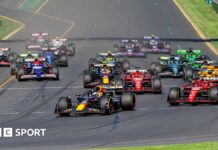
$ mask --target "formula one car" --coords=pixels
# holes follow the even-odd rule
[[[72,41],[67,40],[67,39],[57,37],[53,39],[52,38],[49,44],[50,46],[59,50],[63,53],[64,53],[69,56],[74,56],[76,51],[74,42]]]
[[[119,74],[120,72],[120,70],[115,67],[114,64],[96,64],[92,66],[91,69],[83,71],[83,82],[84,88],[89,88],[94,87],[100,84],[109,84],[113,79],[114,81]]]
[[[143,69],[130,69],[132,70],[127,70],[126,73],[121,75],[120,78],[122,79],[124,87],[124,91],[139,93],[149,92],[156,93],[161,93],[162,91],[162,87],[160,78],[156,77],[148,72],[147,70]]]
[[[118,44],[116,44],[114,45],[114,49],[115,51],[117,56],[120,57],[146,57],[147,55],[145,49],[146,48],[141,48],[141,45],[140,45],[138,40],[120,40],[122,41]]]
[[[107,64],[114,65],[114,66],[123,70],[126,70],[130,68],[130,62],[126,59],[118,58],[116,53],[112,53],[111,51],[107,51],[109,52],[99,53],[96,55],[96,58],[90,58],[89,61],[89,69],[91,69],[94,65],[99,64]]]
[[[55,109],[55,113],[61,116],[69,116],[71,113],[76,115],[89,114],[103,114],[110,115],[118,111],[125,110],[134,110],[135,108],[136,99],[134,94],[126,92],[122,93],[115,93],[114,90],[118,89],[123,87],[104,86],[104,87],[99,86],[94,89],[95,90],[88,91],[80,96],[79,92],[77,95],[76,102],[74,101],[69,97],[60,97],[57,104],[56,105]]]
[[[217,104],[218,102],[218,86],[217,81],[211,81],[199,80],[195,80],[190,83],[186,83],[182,84],[181,88],[177,87],[172,87],[169,92],[167,101],[171,106],[175,106],[180,104],[183,103],[191,104],[195,105],[201,103],[206,103]]]
[[[201,68],[197,73],[196,77],[204,80],[218,81],[218,65],[214,65],[216,64],[212,65],[205,65],[201,67]]]
[[[0,66],[10,66],[12,61],[14,61],[16,59],[17,55],[16,53],[12,52],[11,52],[10,48],[0,48]]]
[[[54,66],[48,65],[42,62],[37,59],[33,58],[32,61],[30,58],[28,63],[25,59],[26,63],[22,64],[19,66],[18,67],[16,77],[19,80],[17,81],[22,81],[30,79],[39,79],[37,80],[46,79],[50,79],[59,80],[59,71],[57,66],[53,65]]]
[[[57,50],[57,48],[51,47],[44,48],[46,47],[42,48],[41,52],[40,53],[41,56],[46,58],[50,63],[55,63],[59,65],[59,66],[66,67],[68,66],[68,57],[66,53],[61,51]]]
[[[153,62],[151,63],[150,68],[149,70],[154,74],[158,75],[162,77],[182,77],[184,72],[183,65],[182,61],[179,56],[175,55],[170,55],[172,56],[165,56],[159,57],[159,61],[161,62]]]
[[[40,58],[39,59],[39,54],[35,53],[33,53],[30,51],[28,51],[28,53],[19,54],[17,57],[17,59],[16,59],[11,62],[11,67],[10,65],[11,71],[11,75],[13,75],[17,74],[17,68],[22,65],[25,64],[29,64],[35,60],[36,58],[41,61],[45,61],[45,58],[44,57]]]
[[[48,45],[50,41],[50,37],[48,33],[39,32],[37,33],[33,33],[31,36],[30,40],[26,42],[26,48],[27,50],[31,50],[35,49],[33,50],[38,50]]]
[[[171,47],[170,43],[169,43],[165,41],[161,41],[160,38],[153,35],[151,36],[145,36],[143,42],[141,43],[141,47],[143,50],[144,51],[147,53],[151,53],[156,54],[160,53],[169,54],[171,53]]]
[[[180,50],[182,49],[177,50],[177,52],[181,57],[182,61],[184,65],[190,67],[194,70],[198,70],[202,65],[207,65],[215,62],[213,61],[211,61],[209,57],[205,55],[201,55],[201,50],[195,50],[191,48],[190,48],[186,50]]]

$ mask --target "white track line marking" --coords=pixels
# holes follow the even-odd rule
[[[77,89],[78,88],[79,89],[84,87],[79,85],[77,86],[72,86],[66,87],[62,86],[58,87],[32,87],[18,88],[19,87],[15,88],[0,88],[0,90],[32,90],[47,89]]]
[[[5,115],[16,115],[20,113],[18,112],[10,112],[6,113],[2,113]]]

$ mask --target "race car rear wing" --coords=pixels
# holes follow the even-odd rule
[[[165,61],[171,59],[169,58],[174,58],[175,60],[179,60],[181,58],[178,56],[170,56],[172,57],[166,56],[163,56],[159,57],[159,60]]]
[[[34,37],[41,36],[39,35],[44,36],[48,36],[50,34],[43,32],[41,33],[32,33],[32,36]]]
[[[138,43],[138,40],[121,40],[121,43],[128,43],[130,41],[134,43]]]
[[[9,48],[4,48],[6,47],[2,48],[4,47],[0,48],[0,52],[4,52],[12,50]]]
[[[151,36],[144,36],[143,39],[146,40],[151,40],[152,39]],[[157,37],[154,37],[154,39],[159,40],[161,38]]]
[[[201,50],[199,49],[187,50],[183,49],[180,49],[176,51],[178,52],[176,53],[181,54],[187,54],[191,52],[195,54],[200,54],[201,52]]]
[[[148,72],[146,69],[130,69],[125,72],[129,73],[133,73],[138,71],[139,72],[143,73]]]
[[[20,54],[19,57],[27,57],[29,55],[27,54]],[[38,58],[39,54],[31,54],[34,58]]]
[[[102,85],[102,88],[108,90],[116,90],[123,89],[123,86],[118,85],[120,86],[112,85]]]
[[[49,47],[44,47],[40,50],[45,51],[49,50],[49,49],[54,51],[58,49],[56,47],[52,47],[48,48]]]
[[[159,56],[159,60],[161,60],[165,61],[169,59],[170,57],[165,56],[161,56],[160,58]]]
[[[212,70],[215,69],[213,70],[217,69],[216,70],[218,69],[218,65],[204,65],[200,68],[205,69]]]
[[[107,53],[99,53],[96,55],[101,56],[107,56],[109,54]],[[112,56],[116,56],[118,54],[114,53],[111,53]]]
[[[106,65],[108,67],[114,67],[116,65],[112,64],[94,64],[94,67],[102,67]]]

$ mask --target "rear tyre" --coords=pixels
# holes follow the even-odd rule
[[[63,66],[67,67],[68,65],[68,59],[66,55],[62,54],[61,54],[59,58],[59,63]]]
[[[15,75],[17,72],[16,68],[17,66],[16,62],[11,62],[10,68],[11,70],[11,75]]]
[[[169,43],[165,43],[165,49],[169,50],[169,55],[171,52],[171,45]]]
[[[71,56],[74,56],[76,51],[74,42],[70,42],[68,43],[67,43],[66,47],[68,51],[71,51]]]
[[[184,71],[184,80],[192,80],[194,77],[194,72],[192,68],[185,68]]]
[[[168,96],[167,102],[172,106],[178,106],[179,104],[180,103],[175,101],[178,100],[180,96],[180,89],[176,87],[173,87],[171,88],[170,89]]]
[[[113,80],[115,81],[114,82],[116,86],[123,86],[123,80],[121,78],[117,78]]]
[[[8,54],[7,58],[9,62],[15,61],[16,57],[16,54],[14,53],[10,53],[12,54]]]
[[[54,66],[52,68],[52,73],[56,75],[56,76],[55,80],[59,80],[59,71],[58,67]]]
[[[114,50],[115,52],[119,52],[119,45],[117,44],[114,45]]]
[[[151,62],[149,69],[149,71],[153,74],[155,74],[155,70],[156,66],[157,63],[155,62]]]
[[[122,68],[123,70],[127,70],[130,69],[130,64],[128,60],[124,60],[122,63]]]
[[[91,67],[97,64],[98,64],[98,62],[96,58],[90,58],[89,61],[89,69],[91,69]]]
[[[134,110],[135,108],[136,98],[135,100],[135,95],[131,93],[123,93],[121,99],[121,106],[123,110]]]
[[[84,88],[89,88],[88,84],[92,81],[92,77],[90,72],[88,71],[84,71],[83,74],[83,82]]]
[[[25,73],[24,69],[22,68],[18,68],[17,77],[18,81],[23,81],[22,77]]]
[[[162,88],[161,79],[156,77],[151,80],[152,88],[155,92],[161,93],[162,92]]]
[[[161,64],[160,63],[156,63],[155,70],[155,74],[157,74],[161,73],[163,69],[161,68],[163,68]]]
[[[214,104],[218,104],[218,94],[217,96],[218,92],[218,86],[213,86],[215,87],[211,87],[211,89],[209,91],[209,97],[212,103]]]

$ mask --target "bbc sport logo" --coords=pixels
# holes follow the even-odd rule
[[[25,136],[32,137],[40,137],[45,136],[46,129],[34,129],[28,128],[30,129],[25,129],[15,128],[17,129],[9,128],[0,128],[0,138],[3,137],[7,138],[16,137],[21,137]]]

